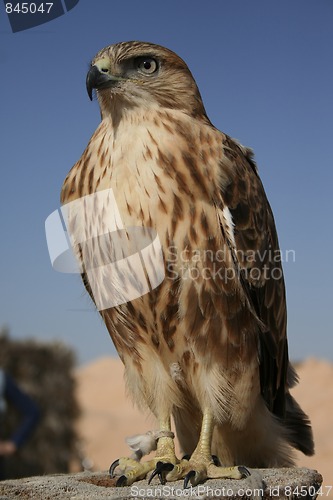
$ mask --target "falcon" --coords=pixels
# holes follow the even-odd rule
[[[96,305],[124,365],[127,390],[139,407],[150,409],[160,425],[156,432],[138,437],[134,455],[115,460],[110,470],[118,485],[129,485],[142,478],[158,476],[161,482],[184,479],[184,486],[195,485],[209,478],[241,478],[250,474],[249,467],[286,467],[294,465],[293,448],[311,456],[314,450],[310,421],[288,390],[297,382],[297,375],[289,362],[286,329],[286,296],[278,240],[273,215],[257,170],[252,151],[213,126],[206,113],[196,82],[184,61],[169,49],[151,43],[132,41],[114,44],[103,49],[92,60],[86,81],[89,98],[96,92],[101,114],[101,123],[91,138],[81,158],[70,171],[63,184],[61,199],[63,205],[112,189],[124,228],[151,228],[157,233],[163,253],[164,279],[159,286],[127,302],[100,309],[91,286],[81,244],[76,246],[76,253],[82,264],[82,280]],[[91,230],[103,214],[110,215],[113,205],[104,205],[102,209],[91,212],[87,225]],[[107,251],[107,244],[96,237],[90,247],[90,260]],[[83,229],[74,214],[68,227],[74,235]],[[175,455],[174,426],[184,458]],[[142,455],[155,448],[155,457],[141,462]],[[105,276],[99,280],[101,289],[107,285]]]

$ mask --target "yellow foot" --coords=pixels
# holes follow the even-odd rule
[[[167,481],[175,481],[180,479],[184,479],[184,488],[188,488],[189,482],[193,487],[207,479],[219,478],[240,479],[247,477],[251,475],[250,471],[245,466],[225,467],[218,466],[215,457],[205,459],[201,456],[196,457],[194,456],[188,460],[183,458],[179,463],[173,464],[169,462],[164,462],[160,459],[155,468],[149,482],[157,475],[159,478],[161,483],[163,484]]]
[[[157,469],[160,463],[167,464],[169,472],[178,459],[170,460],[170,456],[167,457],[155,457],[154,459],[143,462],[139,462],[131,458],[120,458],[113,462],[109,469],[110,477],[113,478],[118,477],[116,484],[117,487],[122,486],[131,486],[134,482],[145,478],[149,472],[154,471]],[[160,480],[163,485],[164,483],[165,474],[160,474],[156,472]]]

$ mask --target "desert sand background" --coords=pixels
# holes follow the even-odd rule
[[[114,460],[120,456],[130,456],[130,451],[125,441],[125,437],[157,428],[153,416],[142,414],[134,408],[130,400],[126,395],[123,379],[123,367],[119,359],[111,357],[104,357],[79,368],[76,372],[78,402],[81,406],[82,414],[78,422],[78,431],[81,438],[81,452],[85,460],[85,466],[97,470],[106,470]],[[324,486],[322,498],[333,498],[333,489],[329,492],[329,486],[333,485],[333,437],[332,426],[333,404],[333,364],[326,361],[314,359],[309,359],[298,365],[297,371],[301,381],[292,393],[310,418],[312,423],[315,441],[316,453],[314,457],[306,457],[299,452],[297,465],[316,469],[324,476]]]

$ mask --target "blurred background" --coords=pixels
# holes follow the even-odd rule
[[[52,270],[45,241],[44,222],[48,215],[59,207],[59,195],[63,179],[82,153],[100,118],[97,101],[89,102],[85,87],[85,79],[90,60],[101,48],[119,41],[139,39],[165,45],[179,54],[188,64],[198,84],[209,116],[214,125],[254,150],[261,177],[274,212],[280,240],[287,288],[290,356],[299,366],[304,406],[318,427],[315,431],[318,453],[311,465],[322,469],[329,463],[332,467],[333,448],[325,418],[330,418],[333,342],[331,319],[332,271],[329,263],[332,243],[332,158],[331,149],[333,97],[333,4],[331,0],[227,1],[170,0],[166,2],[125,0],[121,2],[81,0],[72,10],[52,22],[13,34],[3,5],[0,5],[1,131],[1,187],[0,208],[1,250],[0,321],[9,342],[21,346],[29,339],[38,344],[52,346],[61,343],[68,351],[65,371],[71,382],[64,383],[73,398],[68,422],[76,426],[69,448],[67,466],[82,467],[83,457],[87,467],[104,468],[120,453],[116,438],[151,428],[151,424],[141,420],[128,403],[121,403],[123,391],[121,365],[113,359],[115,352],[106,330],[83,288],[79,276],[61,274]],[[40,365],[38,360],[39,384],[46,383],[40,373],[63,371],[57,363]],[[8,350],[6,362],[29,392],[28,375],[18,375],[11,358],[15,351]],[[31,352],[24,359],[31,363],[40,356]],[[90,446],[98,442],[103,459]],[[84,433],[79,452],[74,443]],[[91,395],[84,395],[84,387],[93,387]],[[333,484],[331,467],[328,471],[328,483]],[[22,362],[21,354],[16,359],[18,368]],[[32,394],[40,401],[41,396],[31,389]],[[125,412],[129,421],[120,418]],[[101,429],[101,439],[95,434]]]

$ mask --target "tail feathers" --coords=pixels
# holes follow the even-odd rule
[[[305,455],[310,456],[314,454],[314,445],[312,429],[309,418],[303,411],[294,398],[290,394],[286,394],[286,412],[283,421],[284,426],[288,429],[288,440],[292,446],[305,454]]]

